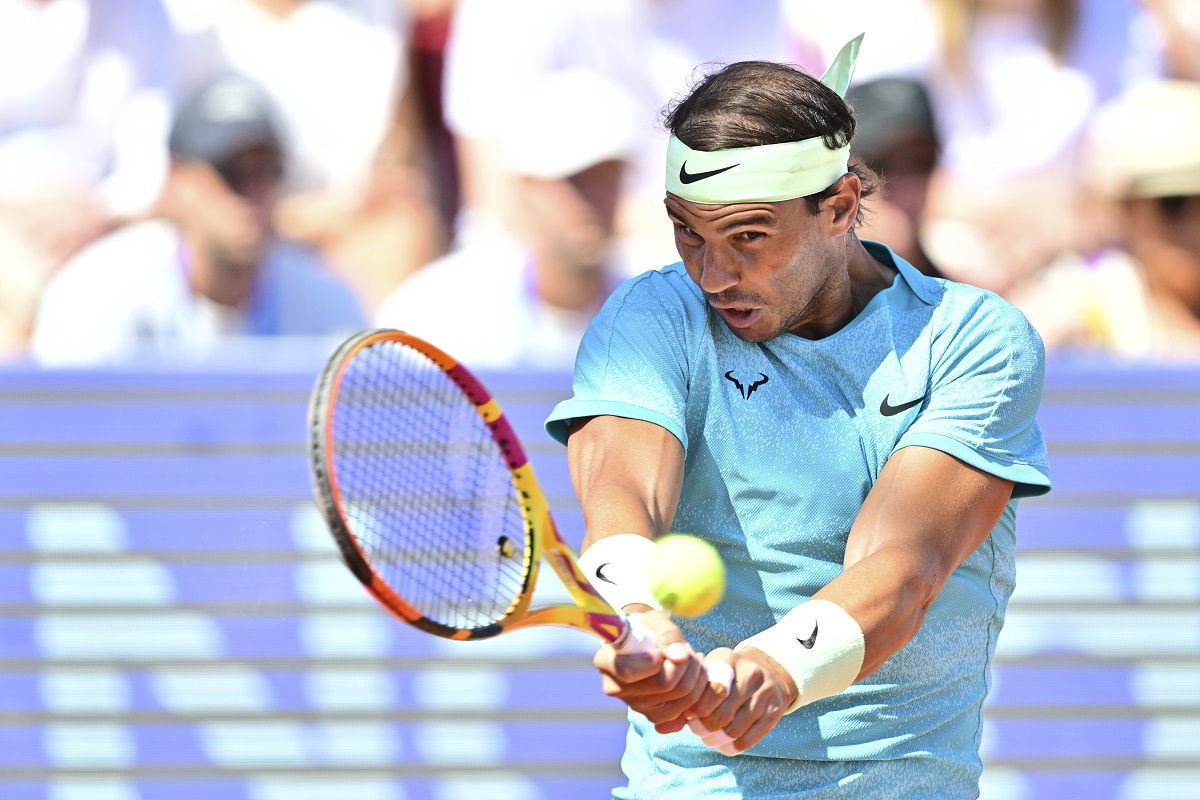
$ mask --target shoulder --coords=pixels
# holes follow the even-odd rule
[[[329,263],[314,248],[283,240],[275,240],[271,244],[266,263],[268,287],[316,308],[329,310],[336,309],[340,312],[353,308],[355,317],[361,321],[361,314],[353,288],[342,278],[334,273]]]
[[[931,362],[934,370],[948,377],[970,374],[1008,374],[1011,378],[1034,379],[1039,385],[1045,366],[1045,347],[1041,336],[1021,310],[992,292],[967,285],[943,280],[945,292],[932,317]]]
[[[105,236],[86,247],[66,263],[52,279],[52,284],[87,284],[98,282],[114,287],[151,282],[158,276],[175,277],[181,270],[179,255],[180,239],[174,228],[166,222],[151,221],[129,225]]]
[[[383,299],[377,313],[377,323],[387,326],[398,326],[396,322],[432,314],[442,318],[446,315],[437,307],[440,303],[452,300],[457,310],[455,317],[460,319],[519,294],[523,289],[527,259],[522,251],[506,243],[498,243],[492,247],[468,245],[450,252],[428,263],[409,276]]]
[[[942,284],[944,288],[943,296],[938,308],[939,320],[944,332],[960,335],[965,332],[975,332],[981,335],[989,335],[1019,339],[1036,338],[1040,345],[1040,338],[1022,311],[1014,305],[993,292],[973,286],[940,279],[930,279]]]
[[[681,261],[659,269],[646,272],[625,281],[612,295],[606,304],[606,311],[628,318],[638,319],[650,315],[671,314],[670,319],[678,321],[691,320],[698,315],[706,316],[707,305],[702,292],[687,274]]]

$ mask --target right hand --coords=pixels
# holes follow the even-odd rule
[[[688,722],[683,715],[703,694],[709,685],[702,654],[695,653],[676,624],[663,612],[636,605],[626,607],[625,613],[644,611],[639,623],[658,646],[653,652],[619,652],[610,644],[603,645],[594,658],[594,665],[602,673],[604,694],[622,700],[632,709],[646,716],[661,734],[680,731]]]

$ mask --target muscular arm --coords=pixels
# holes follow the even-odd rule
[[[583,509],[586,528],[584,550],[597,539],[614,534],[631,533],[653,538],[669,530],[679,500],[683,474],[683,449],[678,439],[662,427],[643,421],[607,416],[574,420],[568,442],[568,460],[573,481]]]
[[[859,679],[870,675],[917,633],[927,611],[953,572],[982,544],[997,523],[1012,494],[1014,483],[979,470],[941,451],[922,447],[906,447],[891,455],[857,517],[849,535],[842,574],[813,597],[837,603],[851,614],[865,633],[865,657]]]
[[[842,573],[812,597],[833,602],[845,610],[862,629],[865,645],[863,663],[856,680],[869,676],[912,639],[923,623],[926,613],[953,572],[991,534],[1013,492],[1014,482],[978,470],[941,451],[916,446],[903,448],[890,457],[864,503],[849,534]],[[797,688],[790,675],[774,660],[750,649],[780,687],[788,706],[796,699]]]
[[[866,499],[849,533],[843,573],[815,594],[813,599],[831,601],[846,611],[862,630],[865,644],[863,662],[856,681],[873,673],[893,654],[907,644],[918,631],[930,606],[954,571],[984,541],[998,521],[1013,491],[1013,482],[982,472],[941,451],[916,446],[904,448],[892,455]],[[727,701],[712,693],[704,695],[692,710],[709,730],[723,729],[741,750],[760,742],[797,698],[798,689],[791,675],[775,659],[753,646],[734,654],[726,649],[709,655],[733,662],[738,681]]]
[[[568,460],[575,487],[583,509],[586,527],[584,550],[603,537],[620,534],[634,534],[653,539],[669,530],[679,502],[683,473],[683,447],[676,438],[662,427],[638,420],[604,416],[574,421],[568,442]],[[664,614],[637,604],[626,606],[625,612],[643,612],[641,625],[653,636],[659,649],[653,653],[618,653],[608,644],[599,650],[593,662],[602,674],[605,694],[621,699],[658,726],[661,732],[679,730],[684,724],[681,714],[695,703],[708,685],[702,656],[691,651],[678,627]]]

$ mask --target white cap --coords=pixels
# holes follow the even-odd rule
[[[1099,112],[1090,132],[1085,161],[1085,173],[1090,186],[1108,196],[1149,197],[1200,195],[1200,84],[1181,81],[1156,81],[1139,85]]]
[[[636,146],[639,133],[638,106],[629,92],[610,79],[591,70],[580,68],[566,68],[538,77],[518,93],[510,110],[511,115],[504,125],[501,141],[510,166],[517,174],[546,179],[566,178],[605,161],[629,159]]]

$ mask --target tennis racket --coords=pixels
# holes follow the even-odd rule
[[[432,634],[455,640],[482,639],[537,625],[557,625],[584,631],[627,652],[649,652],[656,648],[652,638],[602,600],[579,568],[574,554],[561,536],[523,448],[495,399],[469,371],[447,354],[419,338],[396,330],[371,330],[352,336],[332,355],[313,391],[309,416],[309,451],[318,506],[350,571],[383,606],[406,623]],[[551,564],[574,603],[530,608],[542,558]]]

